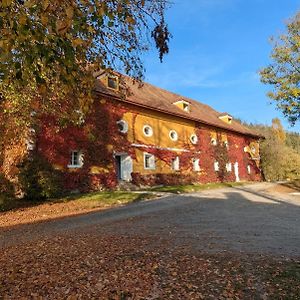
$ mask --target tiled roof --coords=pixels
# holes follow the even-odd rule
[[[96,86],[95,88],[96,92],[117,98],[121,101],[127,102],[154,110],[196,121],[200,123],[236,132],[255,137],[263,137],[256,132],[248,128],[233,120],[230,125],[219,119],[220,113],[209,106],[192,99],[170,92],[147,83],[143,83],[142,86],[137,83],[133,83],[131,78],[124,76],[123,78],[126,83],[126,87],[129,88],[129,95],[125,97],[108,88],[99,80],[96,81]],[[180,99],[190,103],[190,112],[184,111],[172,103],[179,101]]]

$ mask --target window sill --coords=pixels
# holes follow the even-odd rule
[[[82,165],[68,165],[67,167],[71,169],[80,168],[82,168]]]

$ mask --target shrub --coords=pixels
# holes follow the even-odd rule
[[[14,187],[12,183],[8,180],[5,178],[3,174],[0,174],[0,209],[6,205],[7,203],[8,202],[14,199]]]
[[[57,170],[55,170],[49,162],[43,158],[39,156],[35,156],[34,158],[25,160],[20,169],[19,180],[21,188],[24,193],[25,198],[31,200],[42,200],[48,198],[54,198],[59,196],[63,193],[63,188],[61,172]]]

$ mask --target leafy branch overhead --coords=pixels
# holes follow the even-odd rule
[[[274,89],[267,95],[272,99],[276,101],[278,107],[284,114],[287,117],[291,124],[295,124],[296,121],[300,119],[300,39],[300,12],[287,25],[287,32],[276,41],[274,47],[271,57],[273,61],[271,64],[260,71],[261,79],[263,83],[271,85]]]
[[[91,102],[91,95],[94,82],[93,74],[101,69],[115,69],[141,80],[144,71],[141,54],[149,49],[152,39],[159,53],[160,60],[168,51],[168,43],[170,36],[164,17],[167,4],[167,0],[26,0],[1,0],[0,7],[0,89],[2,99],[6,100],[5,110],[16,115],[23,120],[33,110],[41,112],[62,114],[65,112],[71,119],[70,110],[66,109],[72,105],[74,113],[78,109],[85,111]]]

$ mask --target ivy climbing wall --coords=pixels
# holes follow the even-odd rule
[[[258,146],[258,142],[250,137],[199,124],[192,121],[160,113],[115,100],[102,98],[95,101],[91,113],[80,126],[69,125],[62,127],[53,116],[44,116],[41,121],[41,126],[37,134],[37,151],[51,162],[53,166],[64,174],[64,185],[67,190],[98,190],[104,188],[114,188],[118,185],[115,153],[129,154],[133,163],[132,182],[139,185],[198,183],[229,181],[235,181],[234,163],[238,163],[239,175],[240,180],[261,180],[261,173],[258,165],[248,151],[250,144]],[[70,155],[75,149],[83,154],[83,165],[79,167],[70,167]],[[144,169],[144,153],[154,154],[155,158],[155,169],[149,170]],[[124,119],[128,127],[126,132],[120,132],[117,122]],[[153,134],[149,137],[145,136],[143,129],[146,124],[153,129]],[[172,170],[172,162],[177,156],[179,160],[179,170]],[[193,163],[194,159],[199,159],[200,170],[193,170]],[[171,130],[175,130],[178,136],[176,141],[172,140],[169,134]],[[190,138],[194,133],[198,138],[198,142],[194,144]],[[215,171],[214,164],[217,160],[220,170]],[[231,163],[233,169],[229,172],[225,167]],[[212,145],[212,139],[216,140],[216,145]],[[255,155],[259,157],[258,150]]]

